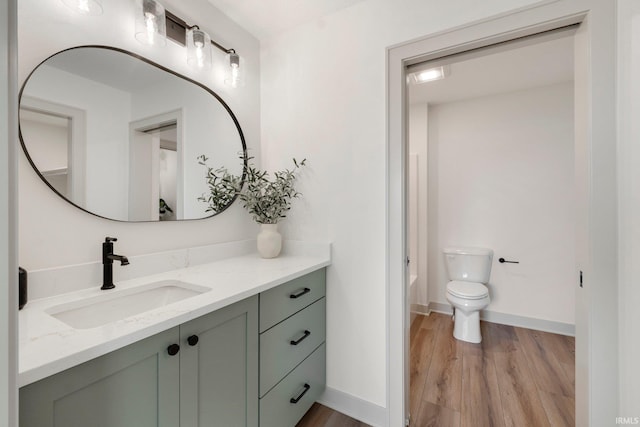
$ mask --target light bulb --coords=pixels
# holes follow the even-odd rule
[[[157,31],[156,17],[150,13],[145,13],[145,23],[147,38],[149,44],[154,44],[155,35]]]
[[[166,44],[166,20],[164,7],[160,4],[153,0],[136,0],[136,29],[135,36],[137,40],[144,44],[151,45],[162,45]]]
[[[244,74],[245,74],[244,59],[234,52],[232,51],[226,55],[228,66],[226,73],[225,79],[225,83],[233,88],[243,87],[245,83]]]
[[[235,88],[238,87],[239,75],[239,65],[237,64],[231,64],[231,83],[230,85]]]
[[[211,41],[209,35],[205,32],[196,27],[195,27],[188,30],[187,35],[187,60],[189,64],[194,65],[200,68],[204,67],[206,65],[210,65],[211,61]]]

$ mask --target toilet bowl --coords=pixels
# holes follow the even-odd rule
[[[454,330],[453,334],[456,339],[473,343],[481,343],[480,320],[479,315],[481,310],[486,308],[490,302],[489,290],[485,285],[489,280],[493,253],[492,249],[480,248],[444,248],[446,266],[450,281],[446,284],[446,299],[454,308]]]
[[[490,302],[489,292],[487,287],[480,283],[474,282],[451,281],[447,285],[446,299],[454,308],[454,329],[453,334],[455,339],[473,343],[481,343],[481,337],[479,315],[480,311],[488,306]]]

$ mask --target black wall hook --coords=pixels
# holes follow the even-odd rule
[[[506,260],[503,258],[499,258],[498,262],[499,261],[501,263],[510,263],[519,264],[519,261],[510,261]]]

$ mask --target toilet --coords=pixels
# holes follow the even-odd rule
[[[485,248],[451,247],[443,249],[449,281],[446,286],[446,297],[448,301],[454,308],[454,330],[453,334],[456,339],[473,343],[481,343],[480,323],[479,312],[490,304],[489,289],[485,286],[489,281],[493,255],[493,250]]]

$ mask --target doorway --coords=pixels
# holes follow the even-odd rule
[[[537,424],[574,425],[574,373],[573,338],[561,335],[574,335],[575,291],[575,209],[573,76],[574,25],[569,27],[454,56],[412,65],[407,70],[408,111],[408,218],[410,338],[409,412],[417,427],[430,421],[442,425],[459,417],[462,425],[502,425],[502,419]],[[494,253],[489,282],[484,282],[490,294],[490,305],[480,312],[483,322],[483,344],[469,344],[452,339],[452,310],[445,291],[449,278],[442,249],[449,247],[487,247]],[[514,384],[526,391],[527,399],[509,389]],[[548,347],[545,352],[533,351],[537,344]],[[506,368],[510,364],[518,366],[518,372]],[[497,262],[505,257],[510,263]]]
[[[576,425],[605,425],[616,417],[618,385],[617,360],[617,322],[617,234],[615,157],[615,6],[606,2],[562,0],[526,9],[392,48],[388,52],[388,216],[388,276],[387,280],[389,328],[388,337],[388,390],[389,426],[407,425],[408,383],[407,379],[409,316],[405,283],[408,276],[406,230],[406,165],[407,161],[406,132],[406,68],[417,63],[436,59],[575,24],[580,24],[575,39],[575,113],[577,209],[584,213],[576,225],[576,268],[583,273],[583,281],[576,289]]]
[[[183,180],[183,116],[181,109],[150,117],[130,123],[129,168],[129,214],[129,220],[143,221],[158,220],[162,221],[184,219]]]

